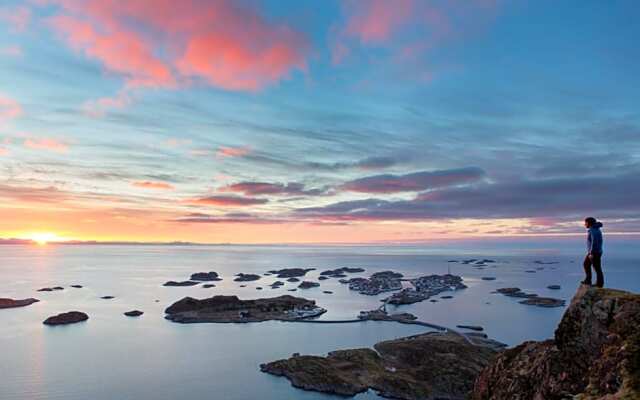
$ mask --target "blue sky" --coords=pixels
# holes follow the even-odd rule
[[[93,239],[225,241],[233,242],[414,240],[473,236],[578,233],[582,217],[593,214],[603,219],[611,232],[637,232],[640,174],[640,51],[637,1],[395,1],[329,1],[317,2],[190,0],[178,11],[168,2],[136,2],[49,0],[3,2],[0,11],[0,233],[0,237],[28,236],[33,232],[52,232],[64,238]]]

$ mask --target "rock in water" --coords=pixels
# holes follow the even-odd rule
[[[320,285],[320,284],[316,282],[306,281],[301,282],[298,287],[300,289],[308,289],[321,286]]]
[[[37,299],[33,298],[21,299],[19,300],[7,298],[0,298],[0,309],[22,307],[27,306],[40,301]]]
[[[255,281],[260,279],[260,276],[255,274],[249,274],[239,273],[234,280],[234,281],[238,282],[242,282]]]
[[[194,286],[199,284],[201,282],[194,281],[188,280],[190,281],[179,281],[181,282],[173,281],[169,281],[163,284],[163,286],[170,287],[179,287]]]
[[[482,372],[476,381],[473,396],[473,400],[551,399],[578,398],[586,400],[607,399],[640,399],[640,295],[622,291],[590,287],[582,285],[578,290],[557,328],[554,338],[541,342],[528,341],[501,354]]]
[[[222,280],[219,276],[217,272],[212,271],[210,272],[200,272],[192,274],[190,278],[191,281],[218,281]]]
[[[136,317],[140,316],[144,314],[144,312],[137,310],[133,310],[131,311],[125,312],[124,315],[130,317]]]
[[[352,396],[370,389],[376,390],[384,397],[411,400],[464,399],[472,388],[474,379],[497,353],[490,348],[470,345],[462,336],[451,333],[428,333],[411,337],[377,343],[374,347],[376,351],[369,349],[340,350],[329,353],[327,357],[309,356],[298,356],[261,365],[261,371],[289,379],[294,387],[345,396]]]
[[[49,325],[58,325],[71,324],[80,322],[85,321],[89,319],[88,315],[82,312],[76,311],[72,311],[63,313],[47,318],[42,324]]]

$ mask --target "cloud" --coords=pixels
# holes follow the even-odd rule
[[[297,213],[306,218],[312,218],[345,221],[425,220],[471,218],[483,219],[500,218],[552,218],[560,220],[569,220],[591,215],[612,218],[630,218],[640,214],[640,174],[634,171],[612,176],[558,178],[481,184],[464,187],[455,187],[426,192],[412,200],[392,201],[372,198],[363,200],[339,202],[325,206],[298,209]]]
[[[4,21],[8,23],[16,32],[21,32],[25,30],[29,24],[31,17],[31,10],[24,6],[19,6],[14,8],[8,8],[0,9],[0,21]]]
[[[31,149],[39,150],[43,150],[52,152],[61,153],[67,152],[69,147],[67,143],[60,141],[56,139],[47,138],[37,139],[28,138],[24,140],[24,146]]]
[[[333,64],[340,64],[361,49],[386,49],[389,53],[388,58],[399,64],[418,64],[423,68],[414,69],[412,74],[423,80],[430,80],[433,73],[424,68],[424,55],[454,41],[458,38],[475,32],[495,15],[498,1],[494,0],[437,1],[403,0],[388,1],[384,0],[345,0],[341,4],[343,18],[340,23],[333,26],[330,39],[330,47]]]
[[[271,217],[267,216],[261,216],[245,213],[230,213],[222,215],[211,215],[199,213],[193,213],[172,220],[173,222],[188,223],[219,224],[279,224],[295,222],[291,220]]]
[[[364,43],[378,43],[387,41],[397,30],[411,19],[415,10],[416,2],[413,0],[397,0],[393,1],[381,0],[370,0],[365,2],[364,1],[345,1],[346,10],[349,15],[343,32],[348,36],[352,36]]]
[[[258,11],[247,4],[230,0],[182,0],[178,8],[173,0],[141,0],[125,2],[110,0],[44,0],[40,2],[58,5],[57,13],[50,18],[51,25],[71,47],[100,62],[106,70],[124,78],[126,88],[144,87],[159,88],[173,88],[187,85],[195,79],[222,89],[238,91],[257,91],[288,77],[292,70],[305,70],[309,45],[305,36],[286,25],[264,17]]]
[[[7,120],[15,118],[22,114],[22,108],[18,102],[10,98],[0,94],[0,123]]]
[[[131,183],[132,186],[140,188],[150,189],[169,190],[173,190],[174,186],[170,184],[165,182],[149,181],[135,181]]]
[[[471,183],[480,181],[485,177],[485,173],[482,169],[474,167],[467,168],[431,171],[424,171],[402,175],[396,175],[388,174],[371,176],[350,181],[341,185],[341,189],[347,191],[367,193],[391,193],[425,191],[424,190]]]
[[[225,196],[215,195],[187,200],[187,204],[198,205],[214,206],[227,207],[239,207],[255,205],[259,205],[268,203],[268,199],[258,198],[254,198],[234,196]]]
[[[0,48],[0,55],[3,55],[13,57],[19,57],[23,55],[22,47],[18,45],[9,45]]]
[[[220,189],[221,191],[242,193],[249,196],[264,195],[284,195],[297,196],[312,195],[310,196],[320,195],[326,193],[326,190],[318,189],[306,189],[304,184],[293,182],[285,184],[278,183],[258,182],[240,182],[238,183],[228,185]]]
[[[252,152],[251,148],[247,146],[239,147],[232,147],[220,146],[216,152],[216,156],[220,158],[233,157],[242,157],[247,155]]]
[[[123,109],[132,103],[132,98],[128,92],[121,90],[116,96],[110,97],[104,97],[94,100],[87,101],[83,106],[84,113],[94,118],[103,117],[107,111],[115,109]]]
[[[26,203],[35,203],[58,204],[69,199],[68,194],[54,187],[34,187],[7,185],[0,184],[0,199],[6,204],[14,204],[18,206],[21,206]]]

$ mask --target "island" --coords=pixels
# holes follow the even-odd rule
[[[194,286],[199,284],[201,282],[196,281],[192,281],[190,280],[188,281],[168,281],[163,284],[163,286],[170,287],[181,287]]]
[[[284,269],[276,270],[272,270],[268,271],[269,274],[274,275],[278,278],[294,278],[301,277],[305,276],[308,272],[315,270],[315,268],[286,268]]]
[[[144,314],[144,312],[139,310],[134,310],[130,311],[124,312],[124,315],[130,317],[136,317],[140,316]]]
[[[219,281],[223,280],[219,276],[217,272],[211,271],[209,272],[201,272],[195,273],[190,276],[190,280],[193,281]]]
[[[392,271],[383,271],[372,274],[369,278],[354,278],[347,280],[340,280],[339,282],[348,284],[350,290],[358,291],[360,294],[367,295],[377,295],[384,292],[393,291],[402,289],[401,279],[403,274]]]
[[[72,324],[88,320],[89,316],[83,312],[75,311],[71,311],[69,312],[63,313],[47,318],[42,324],[54,326],[57,325],[61,325]]]
[[[519,304],[530,305],[547,308],[558,307],[563,307],[565,304],[565,300],[548,297],[541,297],[534,293],[529,293],[523,292],[520,288],[516,287],[509,287],[507,288],[499,288],[494,292],[510,297],[523,298],[524,300],[520,301]]]
[[[286,295],[270,298],[265,298],[250,300],[242,300],[235,296],[225,296],[219,295],[204,299],[197,299],[186,297],[174,303],[165,310],[165,318],[171,321],[181,323],[230,323],[259,322],[271,320],[291,321],[316,317],[327,311],[323,308],[318,307],[315,301],[303,298]]]
[[[255,274],[251,274],[239,273],[240,274],[236,274],[236,279],[235,277],[234,281],[239,282],[258,281],[261,277],[260,276]]]
[[[285,377],[291,381],[292,386],[303,389],[346,396],[352,396],[370,389],[377,391],[383,397],[411,400],[422,399],[430,400],[439,399],[465,399],[473,387],[475,378],[480,372],[499,353],[491,347],[470,344],[464,337],[453,333],[429,333],[377,343],[373,349],[366,348],[334,351],[329,353],[327,357],[294,354],[293,357],[260,365],[261,372]]]
[[[443,275],[432,275],[424,276],[414,279],[410,279],[409,281],[413,287],[403,289],[384,300],[389,303],[396,305],[411,304],[429,299],[431,297],[446,291],[455,291],[467,288],[463,283],[462,277],[450,274]],[[444,296],[440,298],[452,298],[449,296]]]
[[[22,299],[0,298],[0,309],[10,308],[23,307],[27,306],[39,301],[38,299],[32,298]]]

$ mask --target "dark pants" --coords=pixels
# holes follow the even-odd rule
[[[585,282],[591,284],[592,278],[591,268],[593,267],[596,273],[596,286],[603,287],[604,283],[604,278],[602,270],[601,263],[602,254],[594,253],[591,259],[588,254],[585,258],[583,265],[585,273]]]

